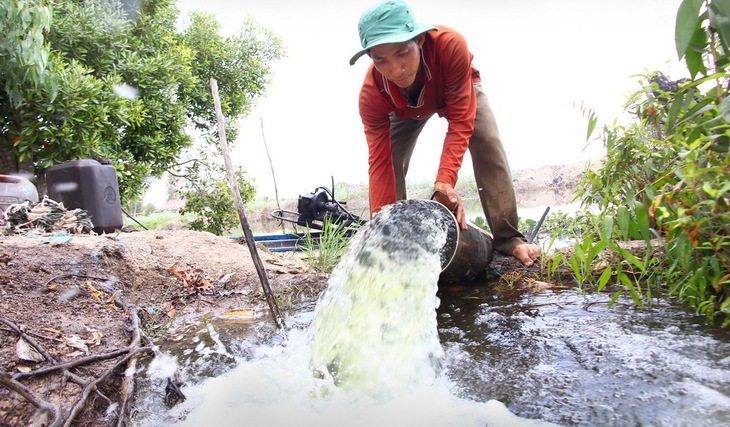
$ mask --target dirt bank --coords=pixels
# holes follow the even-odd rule
[[[102,355],[128,347],[133,334],[131,313],[123,307],[139,307],[140,330],[150,336],[163,333],[167,322],[207,314],[218,316],[235,313],[251,316],[269,316],[260,281],[247,246],[230,239],[200,232],[179,230],[135,232],[101,236],[75,235],[66,241],[67,237],[50,235],[30,237],[13,235],[0,237],[0,370],[4,387],[0,387],[0,426],[48,425],[49,419],[36,411],[27,396],[21,397],[23,388],[27,388],[31,396],[52,406],[70,409],[80,398],[85,387],[114,367],[124,355],[94,362],[75,368],[46,375],[21,378],[24,373],[94,355]],[[259,251],[268,280],[283,310],[288,302],[315,296],[326,285],[326,276],[312,272],[301,260]],[[113,425],[114,421],[103,416],[109,402],[119,399],[119,372],[112,372],[109,380],[99,384],[100,394],[91,393],[74,425],[94,426]],[[35,342],[41,351],[28,350],[29,340]],[[16,328],[24,332],[28,340],[20,340]]]

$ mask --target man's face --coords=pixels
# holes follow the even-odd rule
[[[376,46],[370,49],[369,54],[373,61],[375,68],[383,75],[399,87],[406,89],[413,85],[417,78],[421,59],[420,52],[420,48],[423,44],[424,36],[419,36],[418,38],[406,42],[387,44]]]

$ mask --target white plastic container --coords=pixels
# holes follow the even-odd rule
[[[36,187],[28,179],[14,175],[0,175],[0,211],[4,211],[11,205],[28,201],[35,203],[39,201],[39,197]]]

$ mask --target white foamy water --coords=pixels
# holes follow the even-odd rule
[[[438,306],[437,283],[441,268],[439,249],[445,245],[447,237],[444,217],[431,209],[432,203],[421,201],[420,205],[402,204],[386,209],[363,229],[352,242],[346,255],[333,273],[327,289],[318,302],[312,327],[312,366],[333,375],[335,383],[347,390],[359,390],[376,399],[390,399],[421,385],[433,382],[440,370],[443,352],[438,338],[436,312]]]
[[[209,379],[199,385],[185,389],[188,400],[168,413],[148,422],[147,426],[173,425],[178,426],[233,426],[250,425],[320,427],[366,427],[381,426],[385,427],[504,426],[534,426],[549,425],[519,418],[512,414],[498,401],[477,402],[458,398],[451,393],[452,383],[441,377],[437,377],[427,385],[422,384],[388,400],[377,400],[357,390],[347,391],[334,385],[331,377],[316,380],[309,365],[311,355],[308,332],[303,329],[290,332],[286,345],[274,347],[259,347],[254,360],[242,364],[234,370],[222,376]],[[173,421],[186,415],[186,420],[178,422]]]
[[[314,311],[299,316],[312,316],[312,320],[297,318],[287,320],[287,325],[295,325],[282,344],[256,346],[250,358],[228,373],[183,390],[189,399],[172,410],[149,418],[140,425],[213,426],[263,425],[272,426],[395,426],[402,427],[539,426],[548,424],[520,418],[510,413],[502,403],[494,400],[479,402],[455,397],[455,386],[440,372],[444,354],[437,332],[436,309],[439,303],[436,293],[441,264],[439,251],[448,238],[441,214],[427,201],[399,202],[385,210],[360,230],[350,244],[347,253],[330,278],[328,289],[320,298]]]

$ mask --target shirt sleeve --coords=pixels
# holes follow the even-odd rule
[[[444,116],[448,122],[448,128],[445,137],[436,181],[443,182],[455,186],[458,178],[458,172],[460,168],[474,130],[474,121],[476,113],[476,97],[473,85],[472,55],[469,50],[465,39],[458,33],[453,32],[436,55],[444,82],[446,109]]]
[[[373,214],[377,212],[384,206],[396,202],[395,175],[392,160],[389,114],[392,108],[382,97],[378,88],[372,81],[372,68],[361,89],[359,101],[359,109],[368,146],[369,158],[369,181],[370,209]]]

